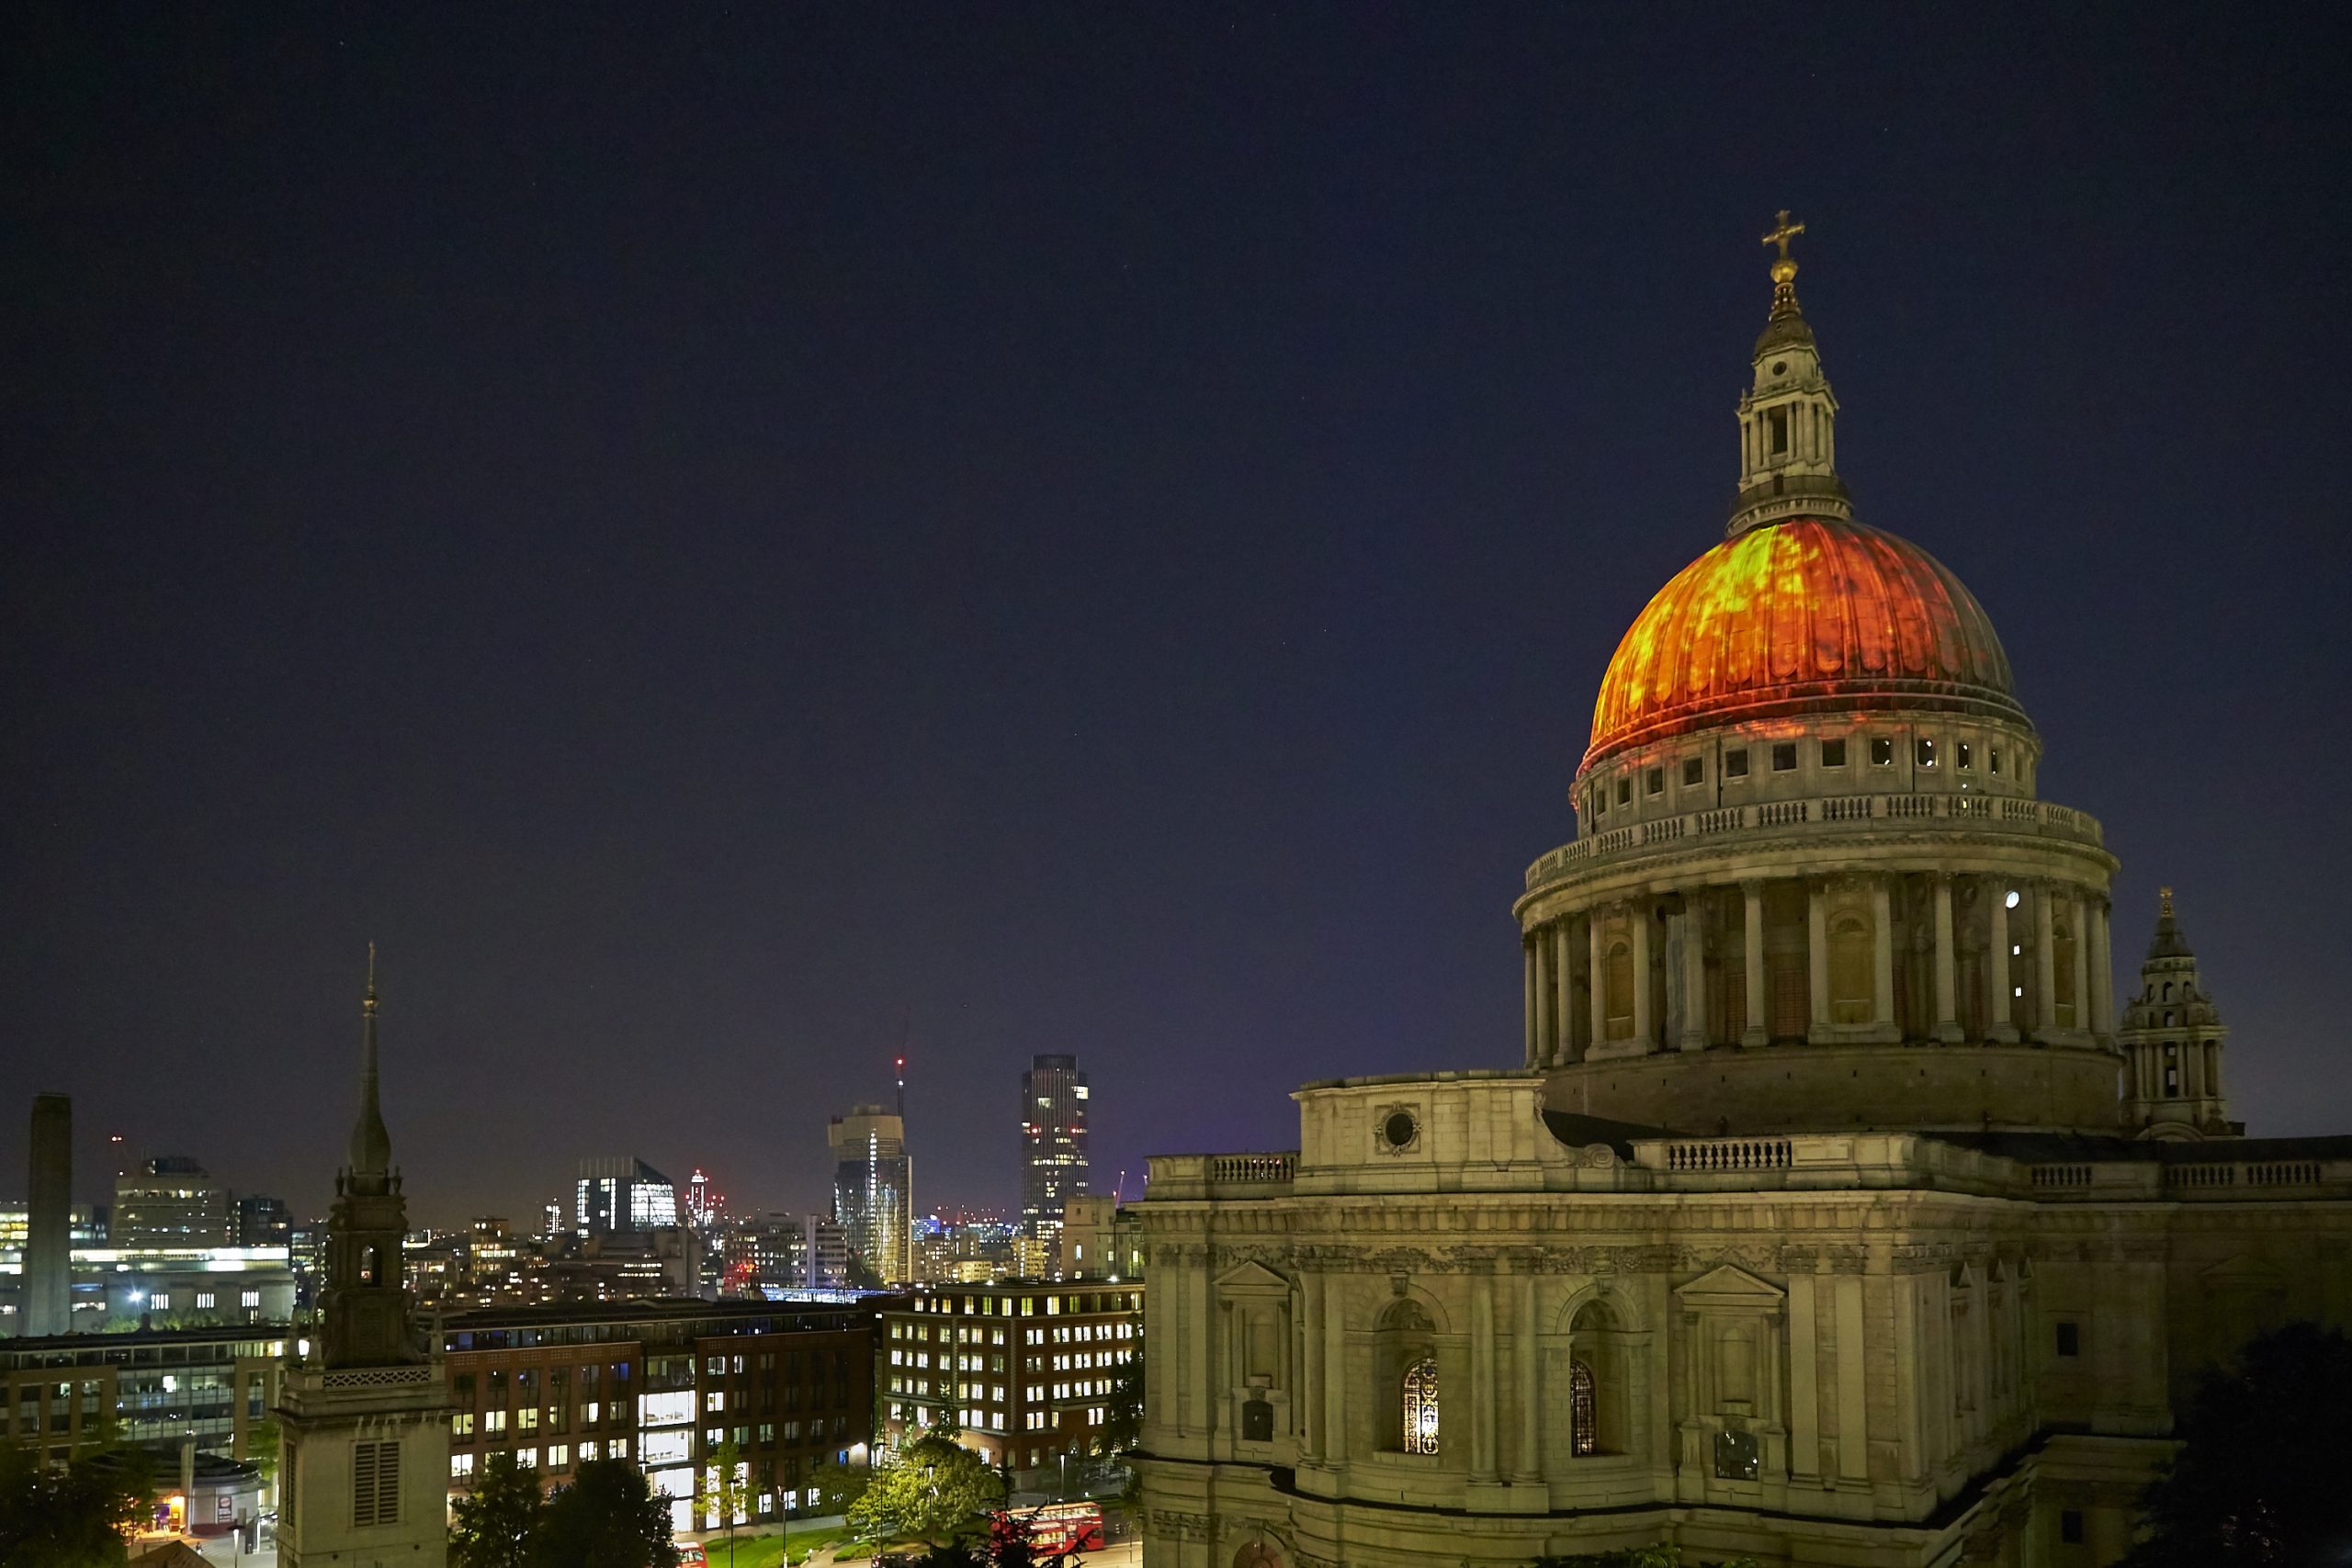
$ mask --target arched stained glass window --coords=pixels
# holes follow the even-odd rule
[[[1439,1450],[1439,1398],[1437,1367],[1434,1358],[1427,1355],[1406,1369],[1402,1382],[1402,1415],[1403,1446],[1405,1452],[1435,1455]]]
[[[1570,1380],[1571,1453],[1578,1458],[1597,1453],[1598,1423],[1595,1378],[1590,1367],[1585,1360],[1572,1361]]]

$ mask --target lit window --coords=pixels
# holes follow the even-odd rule
[[[1871,739],[1871,761],[1873,765],[1891,766],[1894,760],[1894,746],[1892,738],[1877,737]]]
[[[1726,750],[1724,759],[1724,773],[1726,777],[1738,778],[1747,776],[1749,770],[1747,749],[1742,747]]]
[[[2004,900],[2005,908],[2016,909],[2020,902],[2020,896],[2018,890],[2012,889],[2007,892]],[[2013,953],[2018,950],[2013,947]]]
[[[1771,750],[1771,764],[1775,773],[1794,770],[1797,764],[1797,748],[1793,742],[1775,743]]]
[[[460,1479],[471,1475],[474,1466],[474,1456],[469,1453],[452,1454],[450,1461],[450,1474],[453,1479]]]

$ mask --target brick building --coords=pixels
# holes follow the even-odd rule
[[[693,1501],[712,1456],[731,1438],[755,1486],[752,1505],[740,1522],[774,1519],[807,1509],[818,1466],[861,1461],[873,1440],[876,1316],[875,1307],[666,1300],[465,1312],[447,1317],[440,1332],[451,1404],[450,1486],[464,1490],[492,1455],[507,1450],[555,1485],[583,1460],[623,1457],[647,1472],[656,1492],[672,1499],[673,1524],[681,1529],[724,1521],[692,1519]]]
[[[1099,1453],[1119,1371],[1141,1353],[1143,1290],[1140,1283],[1009,1281],[920,1291],[883,1311],[883,1424],[887,1440],[895,1446],[931,1428],[950,1427],[959,1441],[1018,1474],[1045,1472],[1061,1460]]]

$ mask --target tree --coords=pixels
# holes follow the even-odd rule
[[[2178,1565],[2293,1564],[2337,1560],[2352,1535],[2352,1491],[2341,1481],[2340,1438],[2344,1409],[2352,1403],[2352,1343],[2339,1331],[2300,1321],[2256,1337],[2245,1346],[2233,1364],[2205,1371],[2177,1430],[2182,1446],[2143,1498],[2149,1535],[2122,1561],[2126,1568],[2175,1568]]]
[[[748,1511],[752,1497],[750,1483],[738,1444],[730,1438],[723,1441],[709,1458],[696,1498],[696,1512],[705,1521],[715,1513],[722,1519],[726,1530],[729,1564],[733,1562],[732,1542],[738,1514]]]
[[[828,1462],[818,1464],[812,1474],[807,1490],[811,1502],[809,1510],[820,1514],[844,1514],[865,1492],[871,1479],[869,1467],[840,1465]]]
[[[926,1435],[907,1445],[898,1455],[876,1468],[865,1490],[847,1510],[847,1523],[856,1538],[872,1540],[908,1539],[942,1542],[967,1534],[981,1515],[1002,1503],[1003,1482],[979,1455],[941,1436]]]
[[[276,1417],[266,1417],[247,1427],[245,1459],[256,1467],[263,1489],[266,1492],[272,1490],[279,1469],[282,1450],[282,1431]]]
[[[1143,1361],[1138,1352],[1118,1366],[1111,1381],[1102,1435],[1106,1452],[1116,1455],[1131,1451],[1141,1445],[1143,1416]]]
[[[534,1536],[545,1513],[545,1499],[536,1473],[522,1469],[509,1451],[490,1455],[470,1493],[458,1496],[453,1505],[449,1560],[454,1568],[528,1568]]]
[[[84,1455],[61,1469],[45,1466],[31,1450],[0,1443],[0,1561],[14,1568],[95,1568],[125,1562],[127,1556],[126,1530],[149,1521],[153,1511],[152,1469],[145,1455],[134,1450],[111,1448]]]
[[[548,1501],[533,1536],[528,1559],[529,1568],[677,1568],[678,1554],[672,1537],[668,1502],[651,1493],[644,1475],[623,1459],[587,1461],[577,1466],[571,1484],[556,1492]]]

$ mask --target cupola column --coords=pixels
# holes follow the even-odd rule
[[[1597,906],[1587,913],[1589,957],[1589,1054],[1600,1047],[1606,1039],[1606,986],[1605,922],[1602,911]]]
[[[1514,1275],[1513,1355],[1518,1418],[1511,1479],[1518,1483],[1532,1483],[1541,1481],[1539,1360],[1535,1278],[1522,1264]]]
[[[1895,1025],[1893,970],[1892,892],[1890,876],[1882,875],[1871,878],[1870,885],[1873,933],[1873,1023],[1881,1031],[1894,1032]]]
[[[1681,992],[1679,1049],[1686,1052],[1704,1050],[1708,1039],[1704,947],[1705,917],[1703,890],[1695,888],[1685,893],[1682,919],[1682,973],[1674,978]]]
[[[2109,905],[2104,898],[2091,901],[2087,908],[2091,946],[2092,1026],[2095,1035],[2102,1041],[2110,1040],[2114,1030],[2110,916]]]
[[[1998,876],[1987,879],[1985,886],[1988,902],[1988,944],[1986,970],[1988,998],[1987,1035],[1991,1042],[2015,1043],[2019,1037],[2015,1021],[2014,989],[2010,977],[2011,942],[2008,926],[2008,886]]]
[[[1524,1060],[1532,1066],[1537,1065],[1540,1059],[1537,933],[1531,933],[1523,944],[1524,975],[1523,988],[1525,1025]]]
[[[1763,1046],[1769,1042],[1764,961],[1763,882],[1751,878],[1741,883],[1744,907],[1744,979],[1747,1021],[1740,1043],[1744,1046]]]
[[[2036,992],[2032,1012],[2032,1034],[2038,1039],[2047,1041],[2056,1031],[2056,987],[2054,905],[2058,893],[2053,883],[2037,883],[2033,888],[2037,951],[2035,956]]]
[[[2087,1037],[2095,1032],[2091,999],[2089,919],[2089,901],[2077,889],[2071,897],[2074,941],[2072,953],[2072,983],[2075,1011],[2075,1027]]]
[[[1553,1065],[1565,1065],[1576,1059],[1574,1044],[1573,982],[1571,954],[1571,919],[1564,915],[1551,929],[1554,996],[1552,1013],[1554,1031],[1550,1057]]]
[[[1653,910],[1647,898],[1636,898],[1631,903],[1634,1034],[1643,1053],[1657,1050],[1657,1039],[1653,1017],[1650,950]]]
[[[1946,1044],[1961,1043],[1963,1032],[1958,1021],[1952,877],[1939,873],[1933,881],[1934,914],[1934,973],[1935,1037]]]
[[[1807,943],[1810,1039],[1815,1043],[1826,1043],[1830,1021],[1826,891],[1819,879],[1808,879]]]

